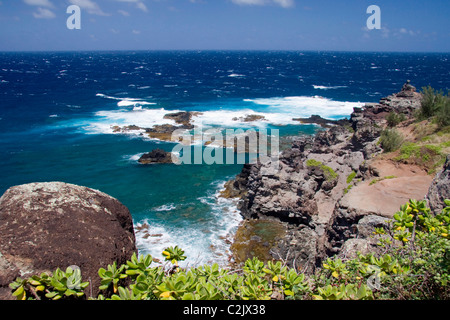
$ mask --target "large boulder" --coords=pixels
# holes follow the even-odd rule
[[[97,297],[100,280],[97,272],[99,268],[116,262],[120,265],[126,262],[136,250],[132,218],[128,209],[116,199],[102,192],[85,187],[59,182],[49,182],[47,183],[32,183],[13,187],[7,190],[0,199],[0,299],[11,299],[10,290],[8,286],[17,276],[26,277],[43,272],[51,272],[58,268],[64,269],[74,265],[79,267],[84,281],[90,281],[92,285],[85,290],[88,296],[91,289],[93,295]]]

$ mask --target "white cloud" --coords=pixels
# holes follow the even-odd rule
[[[47,7],[52,8],[55,6],[48,0],[23,0],[26,4],[34,6]]]
[[[286,8],[293,7],[295,3],[294,4],[294,0],[273,0],[273,1],[281,6],[281,7]]]
[[[381,30],[382,34],[381,37],[385,39],[389,38],[391,30],[390,32],[390,29],[387,27],[382,27]]]
[[[265,1],[266,0],[232,0],[233,3],[240,5],[264,5]]]
[[[77,5],[82,9],[86,10],[88,13],[102,16],[106,16],[110,15],[102,11],[98,4],[90,0],[69,0],[69,2],[75,5]]]
[[[118,14],[119,13],[122,15],[127,17],[130,16],[130,13],[126,11],[122,10],[118,10]]]
[[[293,7],[295,4],[294,0],[232,0],[233,3],[240,5],[261,5],[276,4],[284,8],[286,8]]]
[[[405,35],[407,34],[411,36],[415,36],[416,34],[417,33],[412,30],[409,30],[405,28],[400,28],[398,32],[401,34],[405,34]]]
[[[136,5],[138,9],[139,9],[145,12],[148,12],[148,10],[146,6],[143,2],[138,2]]]
[[[141,33],[141,31],[139,30],[132,30],[132,33],[137,35]]]
[[[33,13],[33,16],[38,19],[51,19],[56,17],[54,13],[50,10],[45,8],[41,8],[39,7],[36,12]]]
[[[117,0],[115,1],[122,2],[133,3],[137,5],[135,6],[139,9],[144,12],[148,12],[148,9],[144,2],[141,0]]]

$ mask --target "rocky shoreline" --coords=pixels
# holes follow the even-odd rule
[[[379,142],[381,133],[386,126],[386,118],[390,113],[403,114],[405,119],[401,128],[404,132],[412,134],[414,122],[412,117],[421,104],[421,95],[408,83],[401,92],[382,99],[378,104],[368,104],[362,108],[355,108],[349,120],[329,121],[316,116],[298,121],[316,122],[328,128],[312,136],[299,136],[292,140],[292,146],[279,154],[279,171],[272,170],[273,163],[269,161],[246,164],[238,175],[226,184],[221,197],[238,199],[238,207],[244,219],[237,231],[231,247],[234,262],[239,264],[255,256],[263,260],[280,260],[304,273],[314,272],[325,258],[336,255],[351,257],[358,251],[363,253],[377,250],[372,236],[373,228],[385,226],[397,210],[410,199],[427,199],[431,210],[442,210],[444,199],[450,198],[450,132],[446,133],[444,140],[446,158],[442,170],[432,176],[422,167],[413,163],[401,163],[384,156]],[[60,182],[26,184],[8,189],[0,199],[0,299],[11,299],[9,285],[14,279],[73,265],[82,269],[85,277],[92,280],[92,286],[86,289],[86,295],[96,295],[99,282],[97,275],[98,268],[114,262],[122,264],[137,252],[133,221],[129,210],[115,198],[96,190]],[[144,164],[169,163],[170,153],[157,149],[142,156],[140,162]],[[168,116],[185,128],[191,127],[192,113],[182,112]],[[116,130],[143,130],[132,126]],[[247,119],[253,121],[255,116]]]
[[[408,120],[420,106],[421,96],[408,82],[399,93],[381,99],[379,103],[366,104],[363,108],[355,108],[349,120],[334,122],[323,121],[320,117],[313,117],[308,120],[329,128],[312,136],[299,136],[290,147],[280,154],[278,173],[274,174],[269,169],[271,162],[244,165],[242,172],[226,184],[222,195],[239,199],[239,208],[244,221],[237,233],[232,249],[237,247],[241,252],[234,250],[235,260],[240,261],[239,256],[250,256],[262,251],[264,256],[283,261],[303,272],[312,272],[327,257],[338,254],[350,257],[358,251],[365,252],[374,250],[374,243],[370,237],[374,227],[384,226],[402,204],[411,199],[436,198],[436,195],[426,195],[433,178],[419,167],[410,166],[404,170],[405,174],[398,176],[379,176],[390,170],[402,171],[401,165],[386,161],[381,164],[375,160],[383,151],[379,142],[381,132],[386,126],[386,117],[392,112],[404,115]],[[278,233],[277,239],[269,241],[263,235],[247,236],[249,223],[255,227],[259,222],[266,224],[270,221],[277,230],[282,226],[284,231]],[[440,191],[441,187],[429,190],[434,193]]]

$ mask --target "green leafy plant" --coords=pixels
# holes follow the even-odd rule
[[[372,292],[367,286],[363,284],[358,287],[353,284],[341,284],[340,286],[336,286],[328,285],[323,288],[318,288],[318,294],[312,296],[316,300],[372,300],[373,296]]]
[[[331,276],[337,279],[340,279],[345,278],[349,271],[348,271],[345,263],[343,263],[341,259],[335,259],[327,258],[326,262],[324,264],[323,262],[323,267],[325,270],[329,270]]]
[[[36,275],[26,279],[17,278],[14,282],[10,284],[10,288],[14,290],[13,294],[18,300],[35,299],[42,300],[46,299],[57,300],[64,298],[68,299],[71,298],[77,299],[85,295],[83,291],[89,284],[88,282],[82,282],[81,272],[80,269],[68,267],[65,272],[58,268],[55,271],[51,276],[46,273],[42,273],[40,276]]]
[[[186,256],[184,256],[184,251],[180,248],[177,246],[173,247],[169,247],[165,249],[162,253],[166,261],[171,261],[172,264],[178,265],[178,262],[186,259]]]
[[[103,268],[99,269],[98,273],[101,279],[101,286],[98,288],[101,290],[107,290],[112,283],[113,287],[113,292],[117,294],[118,286],[118,282],[122,279],[126,278],[128,274],[124,274],[121,272],[125,269],[125,265],[121,265],[118,269],[115,261],[112,265],[107,265],[107,270]]]

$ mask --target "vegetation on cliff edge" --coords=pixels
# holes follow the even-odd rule
[[[328,258],[314,275],[306,275],[286,266],[286,261],[270,261],[264,263],[256,258],[248,259],[241,267],[229,268],[221,268],[217,264],[186,268],[181,268],[178,263],[186,258],[182,249],[178,247],[171,247],[164,250],[162,254],[166,262],[155,266],[153,257],[134,254],[125,265],[117,266],[115,263],[99,270],[102,293],[97,297],[89,297],[89,299],[108,300],[247,300],[289,299],[342,300],[377,299],[450,299],[450,200],[445,200],[446,207],[439,213],[432,213],[424,201],[410,200],[408,204],[403,205],[386,228],[375,228],[372,235],[378,239],[378,250],[367,254],[358,253],[353,259]],[[35,300],[86,299],[85,293],[90,282],[82,282],[81,271],[77,269],[67,268],[65,272],[59,269],[52,274],[45,273],[25,279],[17,278],[10,286],[15,297],[20,300],[30,299]],[[125,279],[131,284],[125,286]]]

